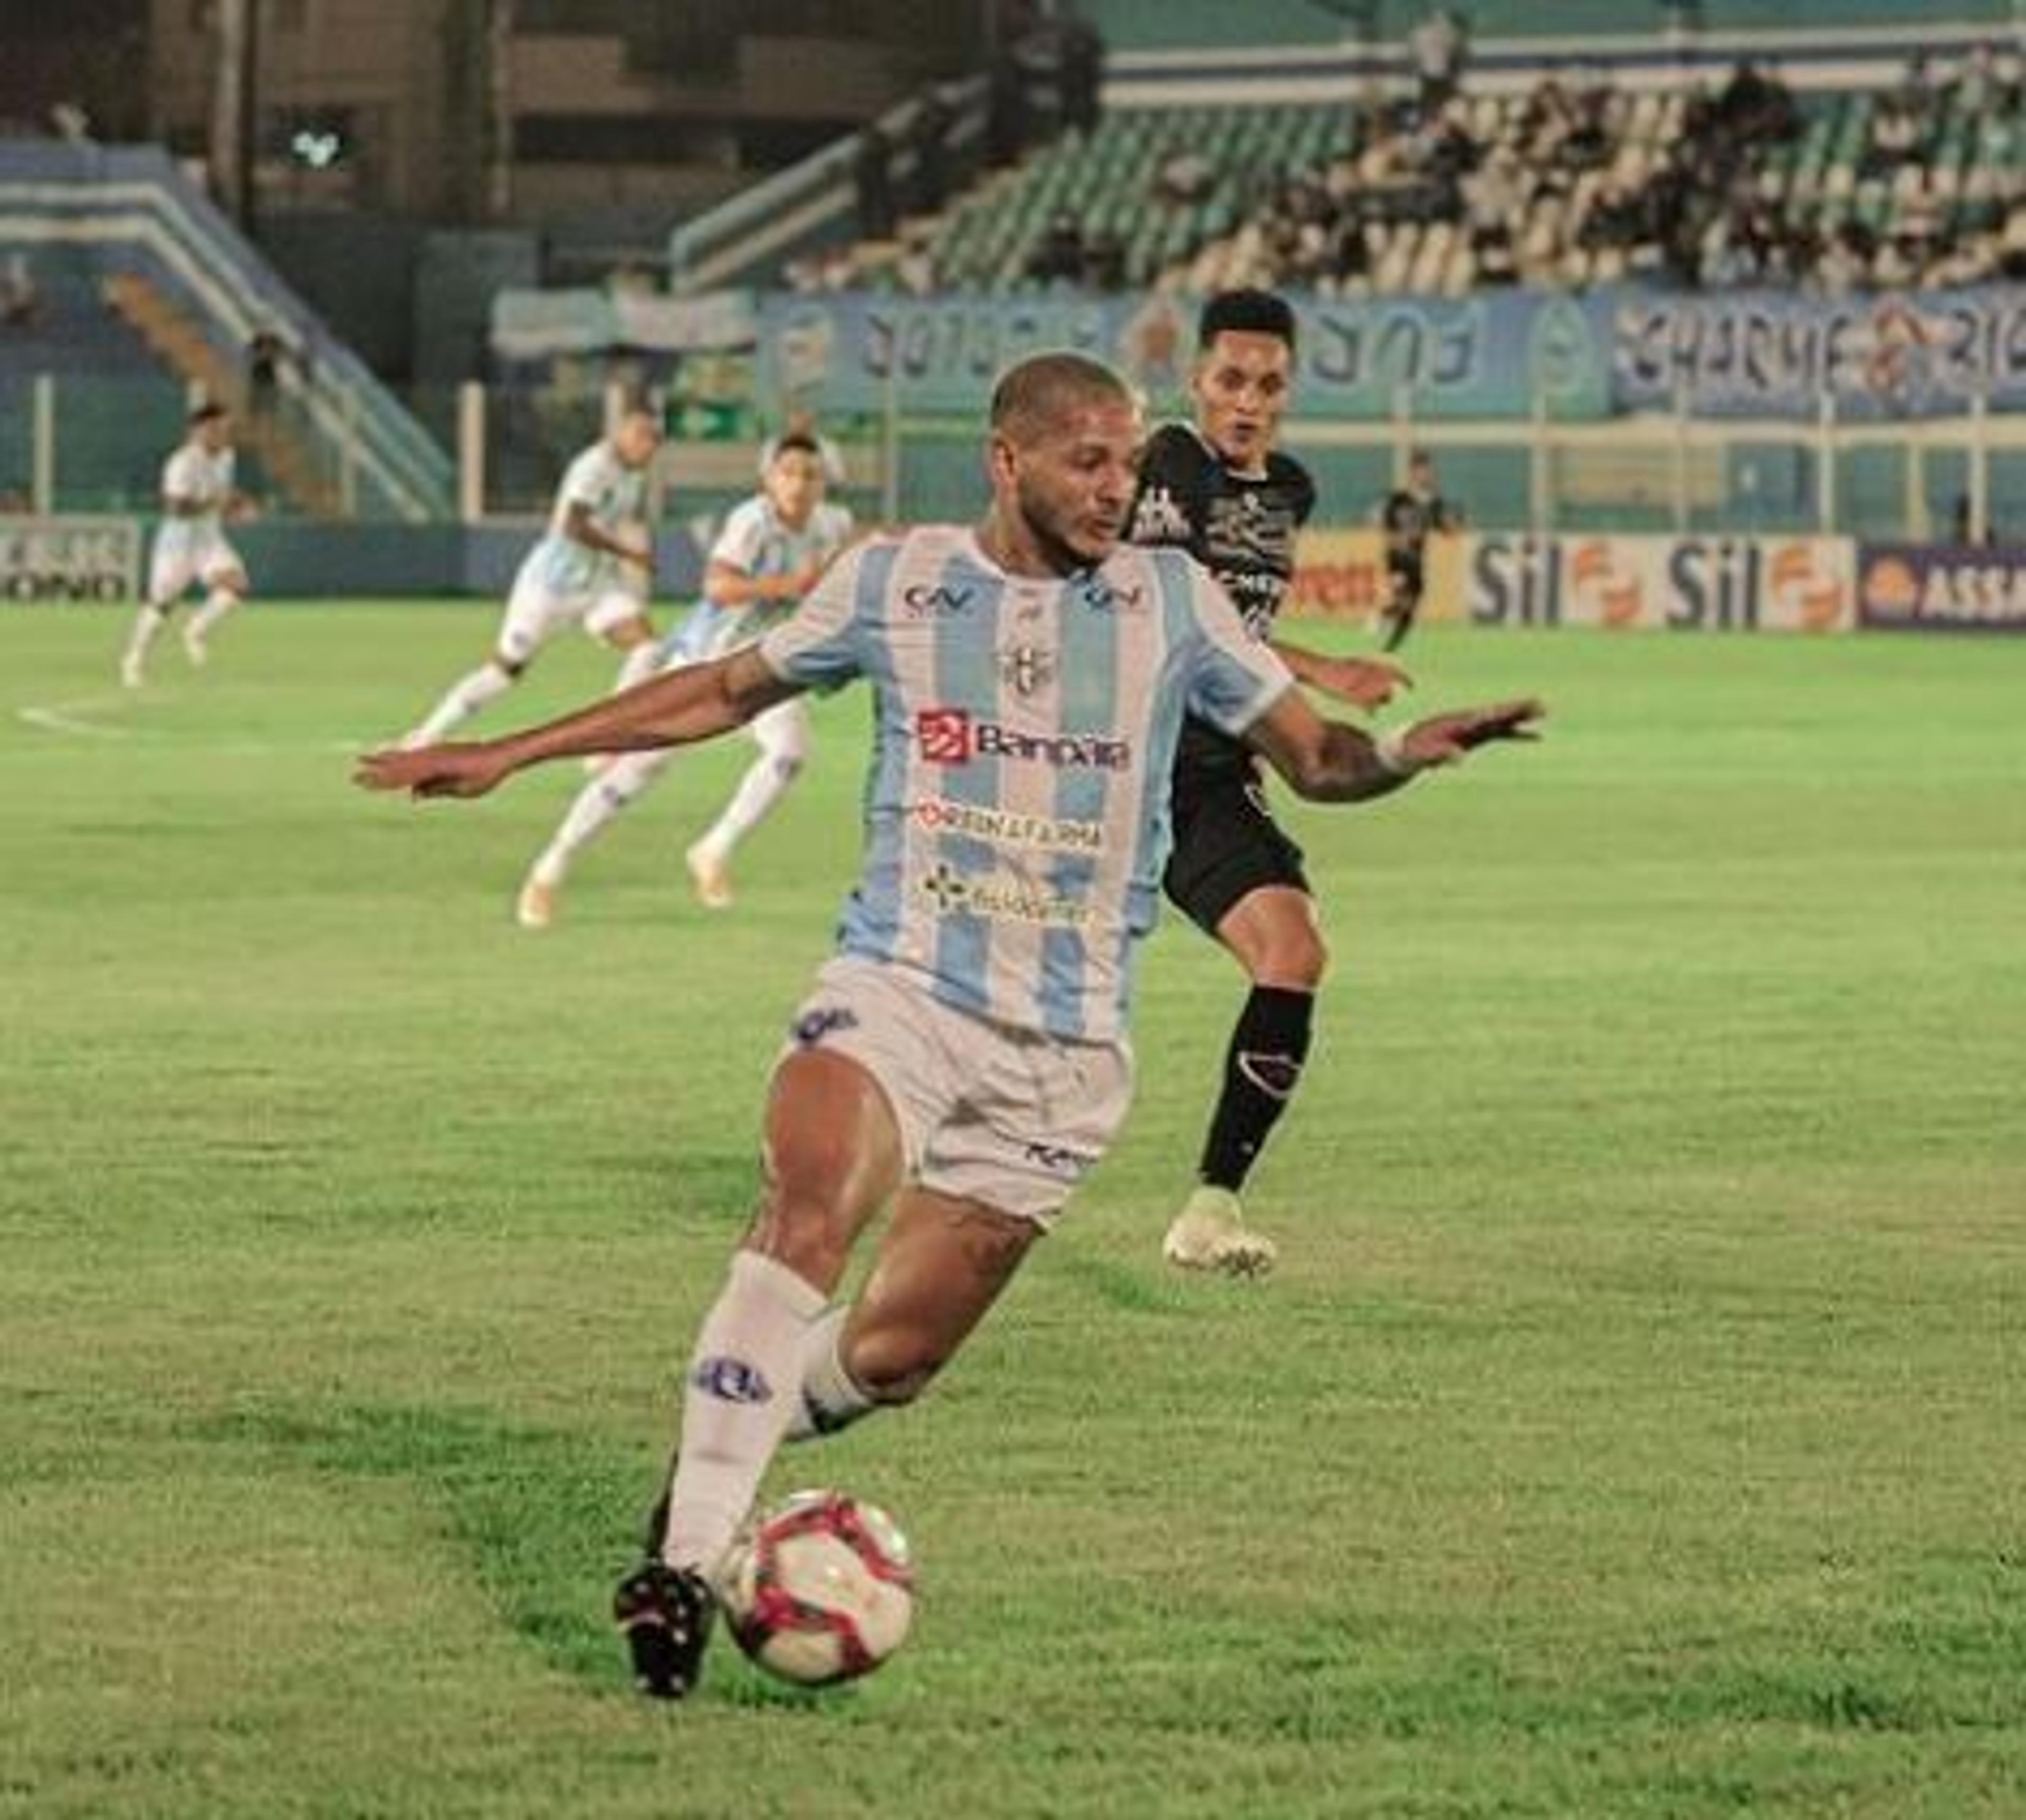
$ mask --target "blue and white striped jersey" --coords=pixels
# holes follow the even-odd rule
[[[834,564],[795,616],[764,636],[761,655],[783,680],[825,689],[863,676],[875,691],[875,747],[866,794],[864,868],[842,915],[841,949],[921,971],[938,998],[996,1021],[1071,1039],[1110,1040],[1125,1030],[1134,943],[1153,926],[1170,838],[1170,775],[1185,712],[1237,733],[1265,711],[1292,682],[1280,658],[1248,634],[1228,599],[1202,566],[1175,549],[1122,547],[1100,567],[1065,580],[1016,577],[989,560],[967,528],[934,525],[862,543]]]
[[[709,562],[724,563],[750,577],[790,575],[812,564],[826,563],[849,542],[854,527],[851,513],[842,505],[819,501],[800,529],[784,524],[764,492],[746,499],[731,510],[709,553]],[[712,658],[751,640],[793,613],[798,601],[752,601],[742,605],[720,605],[705,596],[693,609],[665,643],[664,656],[694,661]]]
[[[599,592],[621,584],[621,567],[617,558],[589,547],[565,533],[572,507],[583,504],[594,524],[609,536],[618,536],[627,522],[644,518],[646,470],[628,467],[608,442],[602,441],[580,452],[571,462],[558,490],[547,533],[531,555],[543,585],[558,595]]]

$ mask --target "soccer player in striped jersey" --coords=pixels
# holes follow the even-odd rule
[[[1251,739],[1305,796],[1349,801],[1383,794],[1486,741],[1526,736],[1541,709],[1530,701],[1434,717],[1380,739],[1320,717],[1207,573],[1182,551],[1122,546],[1142,427],[1131,391],[1112,370],[1077,354],[1049,353],[1020,362],[994,390],[986,454],[993,504],[975,529],[941,525],[864,540],[833,565],[792,619],[726,657],[671,672],[540,728],[481,744],[367,755],[358,777],[368,787],[473,797],[538,761],[687,742],[725,732],[801,691],[865,680],[875,698],[862,873],[845,905],[837,953],[790,1024],[767,1096],[759,1209],[698,1337],[686,1377],[680,1448],[641,1564],[618,1588],[614,1611],[644,1691],[679,1699],[694,1687],[716,1604],[713,1583],[779,1446],[918,1397],[985,1314],[1120,1126],[1130,1097],[1129,1008],[1133,952],[1153,923],[1166,846],[1171,770],[1185,712]],[[848,1306],[831,1304],[856,1240],[893,1203],[873,1267]]]
[[[703,598],[662,647],[662,669],[710,659],[753,639],[790,613],[852,534],[849,510],[825,500],[826,463],[812,437],[787,433],[773,444],[761,491],[733,509],[711,550],[705,567]],[[757,715],[746,729],[761,751],[713,826],[686,851],[685,860],[699,899],[709,908],[725,908],[732,901],[728,863],[736,844],[769,812],[798,776],[807,756],[809,730],[805,706],[794,698]],[[672,748],[624,754],[608,764],[582,789],[523,883],[515,907],[523,927],[543,929],[553,920],[558,895],[576,856],[654,783],[674,756]]]
[[[151,551],[146,595],[135,617],[121,662],[121,683],[130,689],[142,686],[146,654],[181,597],[194,584],[205,589],[205,602],[184,626],[182,639],[190,665],[201,667],[206,660],[208,635],[247,596],[249,587],[245,566],[223,529],[226,517],[249,510],[251,503],[235,487],[232,420],[223,407],[206,403],[190,412],[186,438],[165,462],[160,485],[164,516]]]
[[[576,624],[624,655],[615,686],[623,687],[651,673],[658,659],[646,603],[654,573],[651,543],[645,527],[646,473],[661,438],[652,413],[638,407],[625,411],[607,437],[580,452],[569,466],[558,488],[547,532],[524,560],[516,576],[493,652],[486,662],[455,683],[401,742],[416,748],[436,742],[515,684],[540,648],[565,628]]]

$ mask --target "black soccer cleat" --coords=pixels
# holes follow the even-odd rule
[[[658,1699],[681,1700],[694,1691],[700,1678],[702,1657],[716,1610],[716,1600],[702,1575],[650,1559],[629,1574],[618,1586],[613,1600],[614,1617],[629,1650],[635,1683],[643,1693]]]

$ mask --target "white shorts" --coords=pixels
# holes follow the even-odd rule
[[[558,592],[540,580],[532,563],[525,565],[517,575],[495,642],[497,651],[516,665],[523,664],[558,632],[580,623],[588,633],[601,637],[628,620],[645,618],[646,609],[641,593],[615,582],[586,591]]]
[[[804,700],[799,695],[764,710],[747,724],[746,731],[766,757],[780,764],[798,766],[806,761],[810,739],[808,711]]]
[[[1082,1043],[991,1022],[935,1000],[924,978],[908,969],[844,955],[827,963],[794,1021],[782,1056],[818,1048],[849,1057],[866,1070],[883,1089],[897,1122],[909,1174],[921,1188],[971,1200],[1048,1229],[1075,1184],[1102,1157],[1122,1123],[1133,1096],[1132,1050],[1124,1041]]]
[[[221,532],[194,534],[167,528],[158,532],[151,551],[147,595],[150,602],[166,605],[194,584],[210,585],[226,574],[244,576],[244,566],[237,551]]]

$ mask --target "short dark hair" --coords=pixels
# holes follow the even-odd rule
[[[770,463],[783,455],[790,452],[805,452],[821,459],[822,450],[816,439],[812,435],[800,432],[788,432],[775,438],[768,455]]]
[[[215,402],[205,402],[193,407],[188,414],[187,422],[193,428],[206,422],[226,418],[229,414],[226,407]]]
[[[1087,356],[1066,350],[1037,354],[1020,362],[1002,375],[995,387],[989,407],[990,428],[1017,440],[1029,437],[1071,405],[1094,400],[1114,398],[1130,403],[1133,395],[1125,379],[1113,368]]]
[[[1228,332],[1266,334],[1282,341],[1292,352],[1297,341],[1296,319],[1291,306],[1280,295],[1258,289],[1237,289],[1216,293],[1204,303],[1198,322],[1198,350],[1208,350],[1220,333]]]

